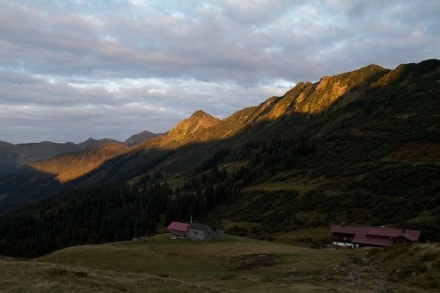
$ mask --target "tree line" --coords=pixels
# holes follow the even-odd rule
[[[0,217],[0,254],[10,256],[35,257],[69,246],[83,244],[93,244],[125,240],[149,234],[156,234],[156,224],[160,216],[165,210],[167,206],[170,189],[166,184],[155,184],[144,190],[138,191],[131,189],[124,183],[107,183],[71,192],[24,209],[18,212]]]

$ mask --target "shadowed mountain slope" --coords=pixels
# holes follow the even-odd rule
[[[116,141],[112,139],[96,139],[90,138],[83,142],[76,144],[70,142],[66,143],[57,143],[46,141],[37,143],[12,144],[0,141],[0,176],[9,174],[14,172],[30,163],[45,160],[58,155],[65,153],[79,152],[85,150],[109,143],[116,143]]]
[[[48,142],[21,144],[16,144],[16,145],[4,142],[0,142],[0,176],[12,173],[29,163],[41,160],[44,160],[61,153],[78,151],[82,148],[72,143],[67,143],[63,144]]]
[[[391,160],[401,165],[401,151],[404,145],[413,142],[417,144],[429,143],[432,149],[440,143],[438,117],[439,109],[440,60],[428,60],[417,64],[403,64],[392,71],[373,64],[356,70],[331,77],[324,77],[317,83],[299,83],[282,97],[272,97],[260,105],[243,109],[222,120],[213,117],[201,111],[197,111],[190,117],[180,122],[167,133],[130,148],[125,148],[119,145],[108,146],[80,153],[64,155],[33,165],[36,169],[65,181],[78,178],[70,184],[87,185],[108,178],[136,183],[144,176],[157,172],[162,173],[165,180],[186,176],[195,176],[207,167],[222,164],[258,170],[251,182],[265,182],[278,173],[290,170],[327,177],[340,176],[356,179],[356,174],[373,175],[374,171],[389,168],[382,164]],[[5,198],[19,195],[25,203],[26,196],[16,194],[9,188],[13,183],[0,179],[0,193]],[[27,181],[22,179],[13,186],[26,185]],[[232,175],[235,169],[224,167]],[[349,188],[348,183],[340,187]]]

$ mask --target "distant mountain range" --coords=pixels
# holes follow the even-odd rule
[[[90,138],[83,142],[77,144],[69,142],[65,143],[57,143],[46,141],[38,143],[13,144],[6,142],[0,141],[0,177],[12,173],[25,166],[31,163],[45,160],[64,153],[70,153],[83,151],[106,144],[112,143],[116,143],[127,146],[133,146],[137,144],[140,144],[153,138],[159,135],[147,131],[143,131],[128,138],[125,142],[121,143],[113,139],[106,138],[102,139],[96,139]]]
[[[124,143],[108,140],[89,140],[78,145],[70,143],[60,144],[46,143],[23,145],[0,144],[1,171],[3,175],[0,179],[0,213],[7,213],[25,205],[105,182],[124,182],[139,190],[148,190],[151,184],[166,184],[174,189],[169,196],[171,203],[187,193],[187,199],[195,201],[191,213],[196,216],[195,205],[208,211],[216,208],[219,203],[229,206],[205,217],[220,215],[232,221],[258,223],[259,230],[246,232],[252,234],[303,227],[324,226],[331,222],[351,222],[376,225],[388,223],[423,228],[428,234],[436,229],[435,223],[440,220],[440,203],[437,196],[440,192],[440,60],[427,60],[416,64],[402,64],[392,70],[375,65],[371,65],[334,76],[326,76],[316,83],[304,82],[298,84],[282,96],[270,98],[258,105],[239,110],[225,119],[219,119],[199,110],[166,133],[158,135],[146,132],[131,137]],[[172,210],[175,218],[187,216],[188,210]],[[209,200],[200,201],[201,196],[209,193]],[[223,196],[221,201],[215,196]]]
[[[124,145],[128,146],[132,146],[143,143],[161,134],[157,134],[147,131],[143,131],[139,133],[131,136],[124,142]]]

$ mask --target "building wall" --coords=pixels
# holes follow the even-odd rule
[[[336,241],[340,241],[351,242],[353,240],[354,236],[353,234],[337,233],[333,233],[333,237]]]
[[[224,231],[219,229],[213,230],[210,226],[206,225],[202,228],[201,227],[195,228],[189,228],[188,237],[193,240],[218,240],[223,239],[224,233]]]
[[[205,232],[204,230],[196,229],[189,229],[188,236],[191,240],[205,240]]]
[[[170,230],[170,233],[171,237],[182,238],[186,238],[187,236],[187,232],[174,230]]]

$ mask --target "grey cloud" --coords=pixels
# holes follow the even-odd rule
[[[400,27],[413,14],[395,15],[406,6],[395,2],[379,5],[373,1],[362,1],[344,2],[336,7],[329,2],[318,6],[318,2],[296,2],[292,5],[282,1],[265,1],[249,4],[233,4],[229,1],[211,1],[213,9],[200,8],[186,14],[170,16],[148,7],[143,16],[134,21],[131,17],[132,12],[128,6],[128,13],[120,13],[116,10],[113,16],[104,13],[90,18],[69,14],[55,18],[43,17],[38,13],[31,14],[29,18],[36,18],[42,24],[40,30],[32,21],[27,27],[32,26],[32,30],[23,29],[15,34],[34,34],[34,40],[28,44],[33,51],[32,43],[38,44],[36,53],[29,53],[24,48],[24,55],[36,60],[25,59],[31,68],[38,68],[54,74],[67,74],[72,72],[92,76],[97,75],[143,77],[155,76],[168,77],[176,77],[187,76],[205,80],[231,79],[245,83],[258,83],[259,79],[268,75],[280,78],[289,78],[277,64],[293,65],[304,62],[299,68],[307,67],[307,61],[316,59],[320,52],[336,46],[347,39],[346,46],[351,46],[350,38],[380,38],[380,34],[392,35],[405,33]],[[310,6],[319,13],[309,18],[299,16],[300,22],[290,21],[288,11],[302,13],[306,10],[298,9]],[[334,27],[319,22],[319,16],[329,17],[323,9],[328,9],[337,13],[333,17],[342,19],[340,24],[336,18]],[[274,27],[269,34],[264,34],[256,30],[266,24]],[[267,50],[275,44],[281,49],[281,54],[267,54]],[[423,16],[423,20],[417,18],[410,24],[435,18],[435,13]],[[283,27],[278,27],[278,19],[283,18],[287,19]],[[112,2],[109,6],[120,5]],[[302,71],[297,71],[296,75],[301,75]],[[318,60],[323,63],[329,63],[324,60]],[[25,15],[26,11],[19,11]],[[328,58],[326,54],[321,55]]]
[[[7,100],[2,98],[0,102],[0,124],[9,126],[1,131],[2,139],[14,142],[27,142],[45,140],[54,140],[54,133],[57,141],[62,141],[67,135],[69,140],[78,142],[90,136],[116,138],[122,140],[128,135],[146,129],[156,132],[164,132],[180,120],[185,118],[194,111],[200,108],[214,115],[225,117],[240,108],[252,104],[257,96],[263,101],[267,95],[267,89],[261,88],[244,88],[236,84],[225,83],[221,84],[196,81],[176,80],[160,80],[156,81],[144,80],[138,81],[133,85],[127,84],[112,91],[106,90],[108,83],[96,84],[87,84],[85,89],[78,88],[55,83],[35,82],[35,79],[28,78],[37,85],[25,84],[27,92],[21,91],[22,97],[14,96]],[[22,139],[17,141],[15,137],[16,132],[22,133]],[[59,92],[64,95],[57,101]],[[27,80],[24,78],[17,78],[13,80]]]
[[[0,107],[0,123],[9,125],[7,128],[2,130],[2,135],[7,136],[11,142],[29,142],[45,140],[68,141],[72,141],[79,142],[86,139],[91,136],[96,138],[107,137],[123,140],[130,135],[145,129],[149,129],[156,132],[161,125],[165,121],[169,122],[169,117],[164,113],[153,110],[142,109],[142,113],[135,111],[137,109],[116,107],[109,108],[103,107],[96,107],[80,109],[59,108],[57,109],[41,107],[34,109],[17,108],[13,109],[9,109],[8,114],[2,114],[2,107]]]
[[[0,1],[0,123],[8,126],[0,132],[0,140],[14,139],[14,133],[27,133],[22,137],[38,136],[40,127],[42,136],[62,137],[59,126],[68,128],[73,140],[91,136],[123,137],[133,133],[132,129],[164,132],[176,122],[200,108],[212,114],[224,117],[241,108],[259,103],[271,95],[280,95],[285,89],[278,82],[316,81],[323,75],[331,75],[373,63],[388,67],[429,58],[440,58],[440,5],[435,1],[345,1],[339,0],[317,1],[242,1],[220,0],[188,2],[182,1],[23,1]],[[30,124],[37,128],[28,131]]]
[[[230,19],[245,25],[263,25],[269,22],[272,22],[274,18],[278,17],[283,14],[288,10],[289,6],[289,1],[273,1],[269,0],[247,1],[243,1],[225,0],[223,1],[213,1],[214,3],[218,3],[219,6],[228,17]]]
[[[103,101],[108,101],[108,92],[103,89],[93,89],[86,92],[68,85],[64,83],[60,83],[48,77],[40,77],[27,74],[21,74],[13,72],[0,71],[0,78],[1,94],[0,105],[26,105],[33,104],[51,106],[55,107],[60,106],[72,106],[80,104],[89,103],[96,101],[100,103]]]
[[[30,19],[18,26],[10,25],[15,21],[14,17],[3,19],[3,27],[10,27],[14,29],[1,32],[9,42],[18,44],[9,57],[4,59],[13,61],[8,66],[17,66],[15,54],[20,54],[20,62],[30,69],[53,74],[67,74],[71,72],[90,75],[99,74],[134,76],[192,76],[198,78],[226,79],[230,72],[242,72],[235,77],[262,71],[256,65],[256,60],[264,61],[261,54],[252,48],[258,47],[258,39],[242,38],[247,35],[252,36],[252,32],[246,27],[234,27],[231,19],[220,14],[212,15],[212,11],[196,16],[196,22],[189,16],[172,18],[154,14],[133,24],[132,19],[121,17],[116,20],[104,18],[93,20],[69,14],[56,17],[42,17],[38,10],[42,7],[33,7],[27,10],[22,7],[13,7],[3,13],[10,15],[15,13],[20,15],[19,19]],[[210,71],[210,76],[204,73]],[[114,42],[110,41],[114,36]]]

